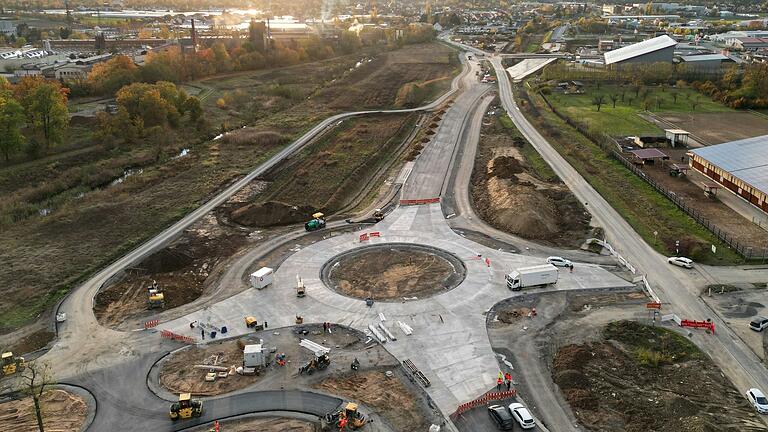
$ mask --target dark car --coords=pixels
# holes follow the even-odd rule
[[[492,405],[488,407],[489,415],[496,425],[500,430],[513,430],[515,421],[508,409],[506,407],[498,405]]]

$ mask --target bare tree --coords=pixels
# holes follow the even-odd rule
[[[630,95],[631,96],[627,96],[627,104],[631,106],[633,101],[636,99]]]
[[[619,99],[619,95],[617,94],[610,94],[609,97],[612,103],[612,107],[615,109],[616,108],[616,104]]]
[[[655,99],[657,108],[658,109],[660,110],[662,105],[663,100],[662,98],[657,96]]]
[[[646,98],[646,99],[643,100],[642,104],[643,108],[645,111],[649,111],[652,106],[653,105],[651,100]]]
[[[701,97],[697,96],[690,101],[692,111],[695,111],[697,106],[700,104],[700,98]]]
[[[597,107],[597,111],[599,112],[601,107],[605,102],[605,96],[603,95],[595,95],[592,100],[592,104],[596,106]]]
[[[40,400],[46,387],[52,385],[52,373],[49,365],[43,362],[32,362],[26,364],[25,368],[20,375],[20,379],[23,385],[22,392],[32,397],[39,431],[44,432],[44,426],[42,416],[42,412],[40,404]]]
[[[673,99],[673,101],[676,105],[679,94],[677,91],[671,91],[670,93]]]

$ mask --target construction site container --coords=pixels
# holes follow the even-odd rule
[[[274,272],[272,268],[263,267],[250,275],[250,282],[253,288],[262,289],[269,285],[273,282]]]
[[[246,367],[264,367],[266,363],[265,362],[265,357],[262,344],[253,344],[251,345],[246,345],[243,351],[244,355],[243,366]]]

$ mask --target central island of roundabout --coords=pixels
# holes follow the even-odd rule
[[[513,268],[541,264],[545,258],[500,252],[470,241],[452,231],[445,221],[439,204],[398,207],[383,221],[364,231],[338,235],[326,238],[294,253],[276,269],[274,283],[262,290],[250,289],[198,311],[160,326],[162,329],[199,339],[200,334],[188,324],[194,321],[208,323],[218,327],[228,326],[227,338],[251,332],[244,324],[243,317],[252,316],[274,328],[294,325],[298,315],[307,323],[335,322],[365,332],[370,324],[378,325],[383,315],[386,325],[398,340],[386,342],[385,348],[400,361],[410,360],[432,382],[426,391],[446,418],[461,404],[473,400],[494,387],[499,365],[489,341],[486,329],[486,313],[495,303],[520,293],[514,293],[507,289],[503,276]],[[346,259],[352,259],[373,251],[372,247],[382,247],[410,253],[414,258],[400,263],[399,270],[422,279],[425,273],[417,267],[428,265],[431,258],[438,277],[447,276],[432,289],[419,288],[426,296],[384,296],[369,305],[363,296],[370,287],[351,287],[360,291],[355,293],[338,291],[333,281],[333,266],[341,267]],[[622,288],[633,285],[598,265],[577,264],[574,271],[561,270],[560,278],[556,285],[521,292]],[[380,266],[373,266],[365,277],[374,285],[382,274]],[[296,295],[297,277],[305,284],[307,296],[300,298]],[[399,320],[413,329],[412,335],[405,335],[397,325]],[[394,278],[396,286],[407,285],[407,280]],[[240,283],[246,283],[247,275],[243,274]],[[439,270],[454,267],[450,272]]]

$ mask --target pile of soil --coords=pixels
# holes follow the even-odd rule
[[[371,298],[379,300],[389,300],[410,297],[424,298],[451,288],[456,270],[449,261],[438,255],[415,249],[400,249],[387,247],[367,250],[342,258],[330,271],[329,280],[336,290],[348,296],[359,298]]]
[[[221,430],[229,432],[321,432],[319,421],[313,423],[295,419],[271,417],[265,418],[256,418],[225,421],[220,421]],[[197,432],[208,432],[211,430],[208,426],[192,429]]]
[[[76,431],[80,430],[85,421],[88,410],[87,404],[80,396],[55,388],[44,393],[41,399],[41,405],[45,430],[50,431]],[[0,430],[11,431],[25,431],[32,432],[38,430],[37,420],[35,414],[33,401],[31,397],[0,404]]]
[[[45,347],[54,339],[55,333],[45,328],[29,334],[15,341],[15,342],[10,348],[4,347],[0,351],[5,352],[10,351],[17,355],[20,355],[32,352]]]
[[[386,378],[384,370],[371,370],[362,372],[338,374],[327,378],[315,385],[315,388],[337,395],[361,402],[376,412],[392,426],[394,430],[405,432],[429,430],[431,416],[425,412],[424,405],[419,397],[410,390],[397,378]]]
[[[498,320],[506,324],[510,324],[515,322],[522,318],[527,318],[531,312],[531,309],[523,307],[521,308],[516,308],[504,309],[500,310],[497,314]]]
[[[708,357],[702,354],[695,345],[682,336],[667,329],[646,326],[633,321],[621,321],[607,325],[600,341],[576,345],[567,345],[558,350],[553,362],[553,377],[571,406],[577,418],[586,429],[605,431],[666,431],[671,430],[683,432],[718,431],[749,431],[766,430],[762,422],[756,420],[752,409],[744,398],[721,373]],[[655,355],[661,360],[657,365],[647,360]]]
[[[121,279],[101,290],[95,299],[94,312],[101,325],[118,328],[123,324],[136,318],[148,317],[163,309],[148,309],[148,290],[155,281],[164,294],[165,310],[187,304],[199,298],[205,290],[208,277],[222,266],[223,262],[234,254],[247,243],[246,233],[221,225],[215,215],[208,215],[189,229],[177,240],[167,247],[147,257],[134,267],[126,271]]]
[[[482,219],[499,230],[554,246],[576,248],[580,246],[590,231],[590,215],[567,187],[560,182],[539,178],[521,152],[522,147],[530,146],[523,138],[510,134],[496,119],[483,127],[483,133],[472,179],[471,192],[474,208]]]
[[[225,378],[218,378],[213,382],[207,382],[203,379],[209,371],[205,369],[196,369],[193,365],[214,365],[224,367],[241,366],[243,361],[243,354],[236,340],[202,346],[196,346],[177,352],[164,363],[160,372],[160,385],[173,393],[191,393],[205,396],[216,395],[242,389],[259,381],[259,375],[246,376],[232,375]]]
[[[293,224],[308,221],[313,213],[319,211],[309,206],[297,206],[275,201],[266,201],[268,202],[253,203],[238,208],[232,211],[230,215],[231,220],[243,226],[260,227],[268,227]]]

